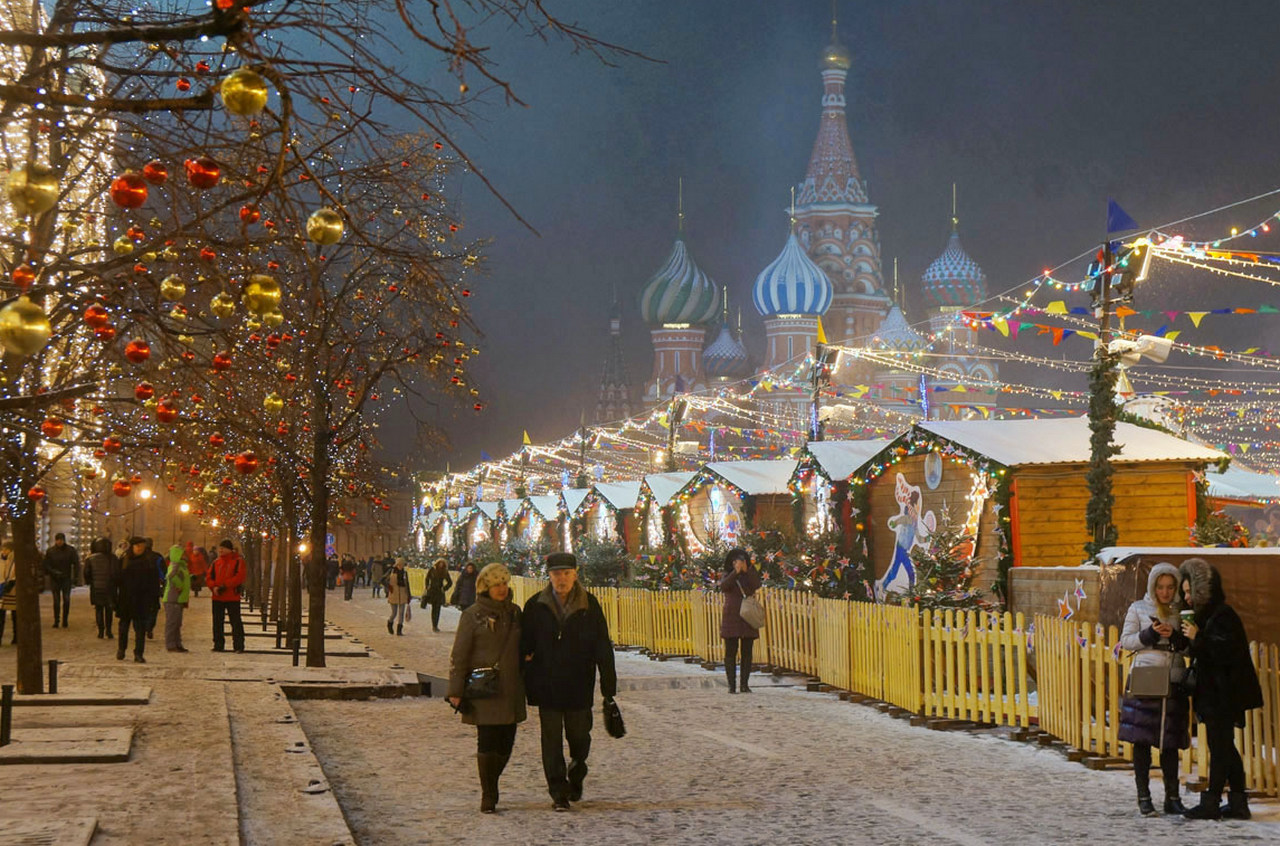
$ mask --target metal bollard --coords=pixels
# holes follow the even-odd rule
[[[300,639],[292,639],[292,662],[294,667],[299,666],[300,652]]]
[[[59,661],[51,658],[48,662],[48,694],[57,694],[58,670]]]
[[[7,746],[11,740],[12,712],[14,689],[12,684],[0,685],[0,746]]]

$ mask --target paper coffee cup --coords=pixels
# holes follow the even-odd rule
[[[1194,618],[1194,610],[1190,609],[1185,609],[1180,611],[1180,617],[1183,622],[1193,622]]]

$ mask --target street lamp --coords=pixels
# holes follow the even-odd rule
[[[180,542],[183,526],[183,518],[190,512],[191,508],[190,504],[184,501],[180,503],[175,513],[173,531],[174,543]]]
[[[146,506],[153,494],[149,488],[144,488],[139,491],[139,496],[140,500],[138,524],[139,524],[138,535],[146,537],[145,521],[146,513]]]

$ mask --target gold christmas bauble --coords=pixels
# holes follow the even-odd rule
[[[185,296],[187,292],[187,288],[181,277],[176,274],[168,275],[161,283],[160,290],[161,297],[168,301],[175,301],[179,300]]]
[[[274,328],[280,326],[284,321],[284,315],[279,310],[270,310],[263,313],[261,317],[263,324],[269,327]]]
[[[262,111],[268,100],[269,90],[266,80],[258,73],[247,68],[240,68],[225,77],[219,87],[224,106],[231,113],[242,116],[254,115]]]
[[[192,336],[185,334],[180,334],[177,339],[180,343],[186,346],[190,346],[194,343],[194,339]]]
[[[42,165],[26,165],[10,172],[6,181],[6,188],[9,199],[15,211],[20,215],[31,215],[43,213],[56,205],[60,191],[57,179],[50,169]]]
[[[234,312],[235,306],[235,302],[233,298],[225,292],[220,292],[211,299],[210,304],[211,311],[219,318],[227,318]]]
[[[313,212],[308,219],[306,227],[308,237],[314,242],[321,245],[331,245],[337,243],[342,237],[344,229],[344,223],[342,215],[334,209],[325,207]]]
[[[268,311],[277,310],[281,296],[279,283],[273,277],[263,274],[255,274],[250,276],[245,286],[242,299],[246,307],[252,314],[260,315]]]
[[[25,296],[21,296],[0,310],[0,348],[11,354],[24,357],[32,355],[41,350],[51,337],[51,323],[41,308]]]
[[[284,400],[277,394],[273,392],[263,399],[263,404],[264,410],[269,414],[273,416],[279,415],[282,411],[284,406]]]
[[[128,255],[134,251],[135,245],[132,239],[126,235],[121,235],[113,242],[112,249],[118,255]]]

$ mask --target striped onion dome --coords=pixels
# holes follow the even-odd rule
[[[703,352],[704,371],[709,378],[738,378],[746,376],[749,370],[749,361],[746,349],[734,335],[726,321],[721,324],[718,336]]]
[[[894,304],[871,339],[872,343],[879,347],[902,351],[915,351],[923,349],[929,345],[929,341],[909,325],[900,307]]]
[[[765,316],[784,314],[821,315],[826,312],[833,298],[833,286],[823,270],[806,255],[792,232],[779,256],[758,275],[753,286],[753,301],[759,313]]]
[[[646,284],[640,293],[639,304],[643,320],[653,327],[665,324],[707,324],[718,316],[719,297],[715,283],[694,263],[682,240],[676,239],[670,255],[662,267]]]
[[[986,299],[985,274],[975,261],[967,255],[960,243],[958,231],[954,229],[943,252],[927,269],[922,277],[923,289],[927,304],[933,307],[965,307],[973,305]]]

